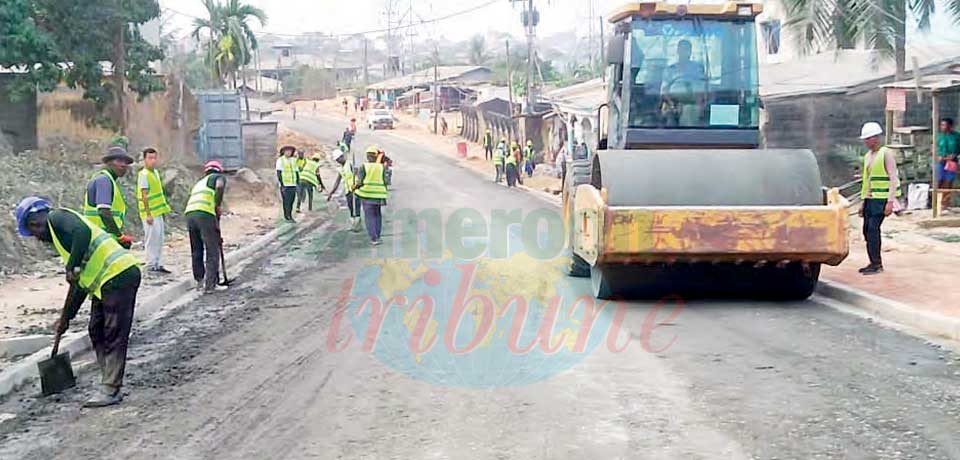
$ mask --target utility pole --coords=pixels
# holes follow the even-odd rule
[[[604,20],[603,16],[599,16],[600,32],[600,64],[601,62],[600,70],[602,81],[606,82],[606,73],[604,70],[606,59],[605,52],[605,43],[604,24]]]
[[[438,116],[440,108],[439,104],[440,92],[438,73],[439,51],[438,46],[434,53],[434,92],[433,96],[434,114],[434,134],[439,136],[438,125]]]
[[[369,80],[368,57],[368,41],[365,35],[363,38],[363,81],[365,91],[368,85],[369,87]]]
[[[510,62],[510,49],[509,40],[506,40],[506,61],[508,84],[509,112],[509,121],[507,133],[507,137],[508,143],[513,141],[512,136],[512,130],[514,110],[514,106],[512,86],[512,72]]]

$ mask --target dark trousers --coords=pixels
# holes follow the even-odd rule
[[[293,216],[292,216],[294,204],[297,194],[297,186],[283,186],[281,189],[281,193],[283,212],[284,219],[288,220],[293,220]]]
[[[360,217],[361,209],[360,199],[356,195],[352,193],[346,193],[346,199],[347,205],[350,213],[350,217],[353,218]]]
[[[381,238],[382,224],[381,204],[374,201],[361,199],[362,206],[364,213],[364,220],[368,235],[372,241],[376,241]]]
[[[101,299],[92,298],[91,313],[88,332],[101,372],[101,384],[117,391],[123,382],[129,337],[131,332],[137,293],[141,282],[141,274],[139,268],[131,267],[106,283],[101,290]]]
[[[502,179],[504,169],[503,165],[495,165],[496,173],[495,182],[499,183],[503,180]]]
[[[215,288],[219,280],[219,260],[221,240],[217,218],[209,213],[194,211],[186,214],[190,241],[193,273],[195,281],[204,281],[204,287],[209,290]]]
[[[562,162],[561,165],[561,190],[565,190],[565,182],[567,173],[567,169],[566,162]]]
[[[518,170],[516,164],[506,164],[506,175],[507,183],[508,187],[514,187],[517,185],[518,177]]]
[[[887,201],[886,199],[865,199],[863,209],[863,234],[865,238],[867,251],[871,265],[882,266],[881,249],[881,226],[885,218],[884,212]]]
[[[486,146],[484,147],[485,151],[485,160],[492,160],[493,156],[493,146]]]
[[[313,210],[313,202],[315,186],[313,184],[305,183],[301,183],[298,188],[298,191],[296,203],[296,209],[300,211],[302,202],[306,200],[308,203],[308,210],[311,211]]]

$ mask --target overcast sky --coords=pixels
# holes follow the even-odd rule
[[[264,9],[269,17],[268,24],[260,31],[297,34],[307,32],[348,33],[379,29],[386,27],[385,0],[246,0],[246,2]],[[513,6],[509,0],[497,0],[492,4],[472,12],[417,29],[423,39],[441,35],[458,40],[490,31],[507,32],[519,36],[524,33],[519,19],[520,5]],[[575,30],[583,36],[587,33],[590,0],[534,0],[541,12],[541,22],[538,32],[543,36],[564,31]],[[486,4],[492,0],[394,0],[402,5],[401,15],[410,3],[419,19],[427,20]],[[192,19],[188,16],[205,16],[205,11],[200,0],[160,0],[161,6],[185,14],[173,16],[173,25],[185,34],[189,30]],[[960,26],[954,26],[944,14],[935,18],[933,32],[919,40],[911,40],[915,46],[926,40],[941,42],[945,40],[960,44]],[[606,14],[628,0],[591,0],[595,8],[593,22],[597,28],[598,16]],[[938,0],[939,11],[944,11],[943,0]]]

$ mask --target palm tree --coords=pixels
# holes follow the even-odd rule
[[[216,78],[226,83],[228,77],[232,77],[234,87],[236,87],[236,72],[251,63],[254,51],[258,48],[258,42],[250,26],[250,20],[254,18],[262,27],[267,21],[266,13],[259,8],[242,3],[238,0],[227,0],[225,4],[217,0],[201,0],[208,13],[208,18],[198,18],[194,20],[193,37],[198,41],[202,41],[204,31],[207,35],[207,64]]]
[[[803,52],[821,52],[826,50],[847,48],[851,44],[861,41],[869,48],[877,51],[886,59],[893,55],[896,65],[896,80],[904,79],[906,71],[906,39],[907,11],[912,14],[919,29],[924,32],[929,30],[931,17],[937,12],[934,0],[784,0],[788,18],[785,24],[798,32],[797,36]],[[960,0],[946,0],[946,9],[956,23],[960,23]]]

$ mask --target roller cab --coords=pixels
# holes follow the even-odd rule
[[[755,17],[763,8],[753,3],[680,4],[656,2],[633,2],[615,11],[610,18],[614,33],[607,48],[607,102],[598,115],[600,126],[596,153],[575,157],[568,165],[563,194],[570,252],[570,275],[591,277],[594,295],[603,299],[622,295],[804,299],[815,290],[821,264],[839,264],[848,253],[846,204],[837,191],[823,189],[815,156],[807,150],[761,149],[759,89]]]

